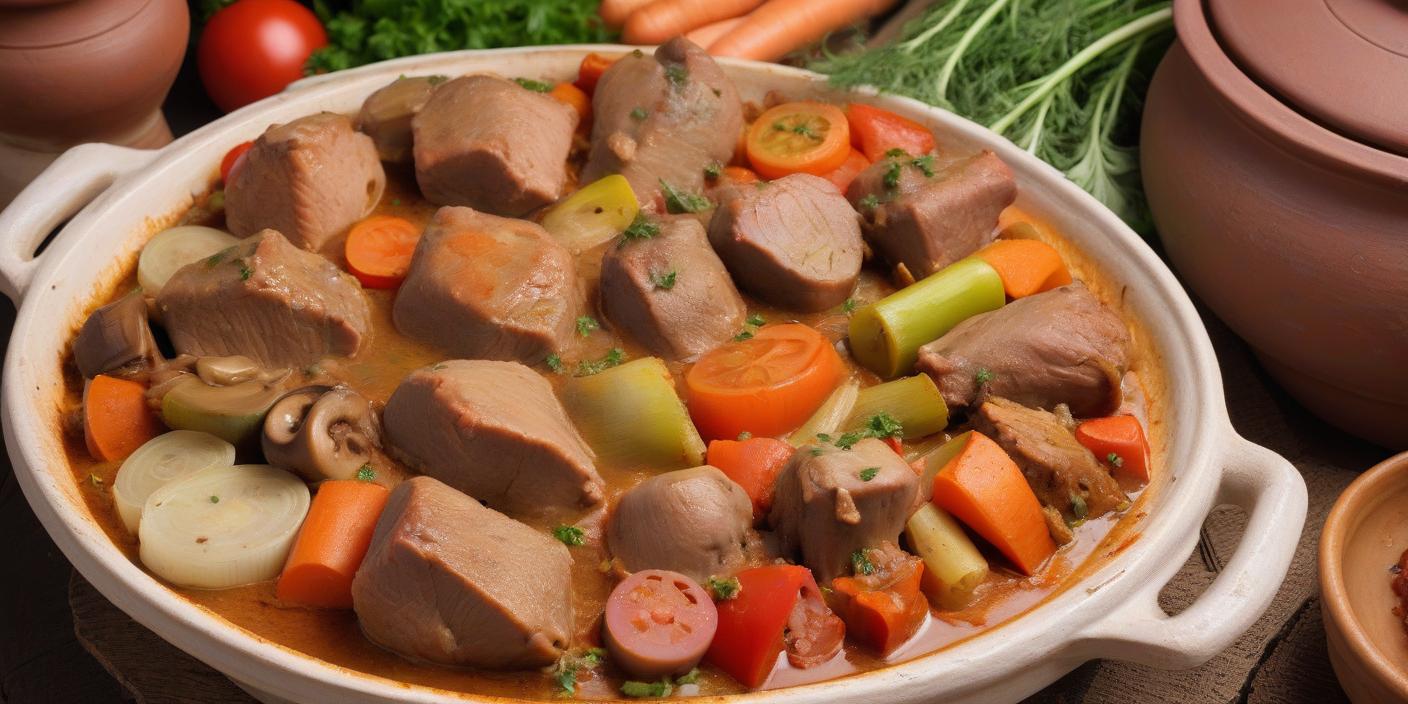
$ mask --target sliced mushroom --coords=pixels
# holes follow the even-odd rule
[[[291,392],[276,402],[265,419],[262,443],[266,461],[293,471],[311,481],[353,478],[361,466],[370,462],[378,439],[371,403],[363,396],[347,387],[310,386]]]
[[[86,379],[122,368],[145,369],[154,365],[161,357],[149,326],[147,307],[141,291],[135,291],[111,303],[99,308],[90,315],[80,330],[74,342],[74,357],[80,371]]]

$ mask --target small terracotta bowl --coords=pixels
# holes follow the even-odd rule
[[[1408,702],[1408,630],[1392,610],[1397,602],[1391,588],[1392,568],[1408,546],[1408,451],[1376,465],[1353,482],[1338,499],[1325,522],[1319,545],[1319,575],[1322,613],[1331,663],[1342,687],[1355,704]]]

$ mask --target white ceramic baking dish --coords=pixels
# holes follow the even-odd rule
[[[1125,289],[1125,308],[1145,321],[1169,379],[1167,454],[1162,469],[1173,474],[1145,504],[1139,539],[1073,586],[1013,621],[948,649],[889,668],[812,685],[731,697],[735,702],[1007,702],[1029,695],[1090,658],[1117,658],[1165,668],[1192,668],[1228,645],[1264,611],[1285,575],[1305,519],[1306,495],[1303,480],[1286,460],[1237,436],[1227,419],[1218,365],[1205,330],[1183,289],[1156,255],[1112,213],[1049,166],[981,127],[913,100],[880,95],[870,101],[929,125],[949,148],[994,150],[1015,170],[1020,190],[1019,205],[1057,227]],[[146,238],[208,187],[223,153],[234,144],[256,137],[266,126],[320,110],[353,112],[370,92],[402,74],[496,72],[511,76],[570,77],[587,50],[620,53],[623,48],[597,46],[461,52],[396,60],[303,82],[289,91],[233,113],[155,152],[101,145],[81,145],[62,156],[0,215],[0,285],[19,310],[3,373],[3,423],[7,450],[25,495],[50,535],[85,578],[117,606],[176,646],[211,665],[266,701],[333,702],[435,702],[456,696],[354,673],[266,642],[232,626],[170,591],[126,558],[88,515],[66,461],[60,432],[61,352],[87,306],[131,263]],[[1206,514],[1219,503],[1240,506],[1250,516],[1242,542],[1214,584],[1190,607],[1172,618],[1159,609],[1156,596],[1192,551]],[[774,88],[792,98],[827,92],[824,77],[770,64],[728,61],[723,63],[746,99],[757,100]],[[50,230],[73,217],[39,255],[35,253]]]

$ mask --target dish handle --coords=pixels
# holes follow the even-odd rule
[[[1159,594],[1183,562],[1172,560],[1163,578],[1151,580],[1119,607],[1085,629],[1079,642],[1095,650],[1094,657],[1106,657],[1166,669],[1185,669],[1199,666],[1227,647],[1255,623],[1277,593],[1295,553],[1306,517],[1307,493],[1304,481],[1293,465],[1273,452],[1233,434],[1223,459],[1224,469],[1216,498],[1209,509],[1226,503],[1241,508],[1249,516],[1243,536],[1230,561],[1204,593],[1182,612],[1170,617],[1158,604]]]
[[[23,190],[0,215],[0,290],[18,306],[31,278],[39,266],[41,254],[35,253],[54,229],[92,202],[119,178],[144,166],[154,158],[157,152],[97,143],[75,146],[62,154]]]

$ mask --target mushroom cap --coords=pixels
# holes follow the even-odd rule
[[[274,404],[265,419],[261,444],[267,461],[295,472],[310,481],[353,478],[360,467],[370,462],[378,440],[371,403],[359,393],[345,386],[328,387],[319,385],[300,388],[287,394]]]

